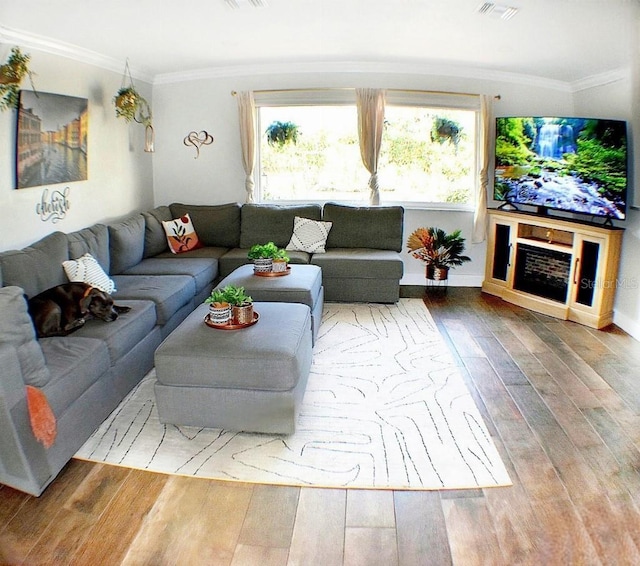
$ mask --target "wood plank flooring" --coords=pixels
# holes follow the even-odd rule
[[[138,565],[317,566],[348,565],[609,565],[640,564],[640,344],[614,326],[601,332],[539,315],[468,288],[430,291],[425,300],[473,395],[513,481],[513,487],[478,490],[438,491],[385,491],[300,488],[242,484],[162,475],[73,460],[39,499],[0,486],[0,564]]]

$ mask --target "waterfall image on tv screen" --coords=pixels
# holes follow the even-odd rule
[[[627,181],[627,149],[626,122],[618,120],[548,117],[501,117],[496,119],[495,171],[494,199],[511,203],[537,206],[539,211],[551,209],[622,220],[626,217]]]

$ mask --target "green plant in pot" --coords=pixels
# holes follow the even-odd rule
[[[215,324],[228,324],[231,319],[231,306],[223,289],[214,289],[209,297],[206,298],[204,302],[209,305],[210,309],[209,318]]]
[[[276,253],[272,259],[272,270],[275,272],[286,272],[290,259],[285,249],[279,248]]]
[[[22,53],[18,47],[13,47],[10,55],[5,64],[0,65],[0,110],[13,108],[17,108],[19,103],[19,95],[20,85],[25,76],[29,76],[33,88],[32,72],[29,69],[28,64],[30,60],[30,55]]]
[[[249,250],[247,257],[252,260],[253,260],[255,272],[272,272],[274,259],[279,259],[282,257],[281,252],[284,252],[275,243],[270,241],[264,244],[254,244]]]
[[[231,309],[231,324],[242,325],[251,323],[254,317],[253,308],[253,301],[252,297],[246,294],[244,287],[231,285],[228,285],[221,289],[214,289],[210,297],[204,301],[211,304],[216,303],[227,303]]]
[[[248,256],[249,259],[273,259],[277,255],[279,248],[275,243],[271,241],[265,244],[255,244],[249,249]]]
[[[444,117],[437,117],[434,121],[431,133],[431,140],[434,142],[438,142],[442,144],[448,141],[457,147],[462,135],[463,128],[455,121]]]
[[[119,89],[113,100],[116,111],[116,116],[124,118],[126,122],[134,121],[149,126],[151,125],[151,113],[150,108],[145,98],[140,95],[134,86],[130,85]]]
[[[465,247],[465,239],[461,234],[461,230],[456,230],[448,234],[439,227],[417,228],[408,238],[407,245],[412,256],[426,263],[426,278],[433,280],[448,280],[448,273],[450,268],[459,266],[471,259],[463,254]]]
[[[279,121],[273,121],[267,128],[265,132],[266,133],[268,145],[281,148],[290,143],[297,143],[299,132],[298,126],[294,123],[289,121],[285,122]]]

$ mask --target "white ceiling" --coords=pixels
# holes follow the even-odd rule
[[[394,65],[424,69],[434,68],[472,72],[507,73],[570,84],[630,68],[638,28],[638,0],[505,0],[499,3],[519,8],[518,14],[508,22],[477,12],[482,0],[267,0],[268,7],[231,10],[223,0],[55,0],[2,0],[0,7],[0,62],[5,59],[12,43],[62,52],[94,54],[121,66],[128,57],[133,70],[157,80],[163,76],[229,67],[265,65],[292,66],[347,63],[390,68]]]

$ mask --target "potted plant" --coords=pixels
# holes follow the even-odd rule
[[[245,293],[245,288],[232,285],[228,285],[223,288],[218,290],[217,294],[215,289],[207,300],[211,299],[211,303],[214,302],[213,298],[215,293],[216,302],[225,302],[229,304],[231,308],[231,324],[242,325],[251,323],[254,317],[253,308],[253,299]]]
[[[297,125],[289,121],[285,122],[277,121],[273,121],[267,128],[265,132],[268,144],[274,146],[281,148],[290,142],[297,143],[297,140],[299,133]]]
[[[25,76],[29,76],[33,87],[32,74],[28,67],[30,55],[22,53],[18,47],[13,47],[10,55],[6,63],[0,66],[0,109],[3,110],[11,108],[17,108],[19,101],[19,95],[20,85]]]
[[[407,245],[409,252],[416,258],[426,263],[426,278],[432,280],[447,280],[449,268],[461,265],[471,259],[463,254],[465,247],[465,240],[461,235],[461,230],[456,230],[449,234],[439,228],[430,227],[416,229],[408,238]]]
[[[249,249],[248,256],[249,259],[253,260],[255,272],[271,272],[273,268],[273,259],[279,254],[279,248],[271,241],[265,244],[255,244]]]
[[[120,88],[113,99],[116,111],[116,116],[123,118],[128,122],[135,121],[146,126],[151,126],[151,114],[149,106],[145,98],[137,92],[136,87],[132,85]]]
[[[437,117],[433,124],[431,134],[431,140],[434,142],[438,141],[441,145],[442,144],[448,141],[452,143],[457,148],[459,142],[462,134],[462,128],[456,121],[443,117]]]
[[[231,319],[231,306],[223,289],[214,289],[209,297],[205,298],[205,303],[209,305],[210,312],[209,316],[212,323],[221,325],[228,324]]]
[[[284,272],[287,270],[290,259],[285,249],[279,248],[276,253],[272,259],[272,272]]]

